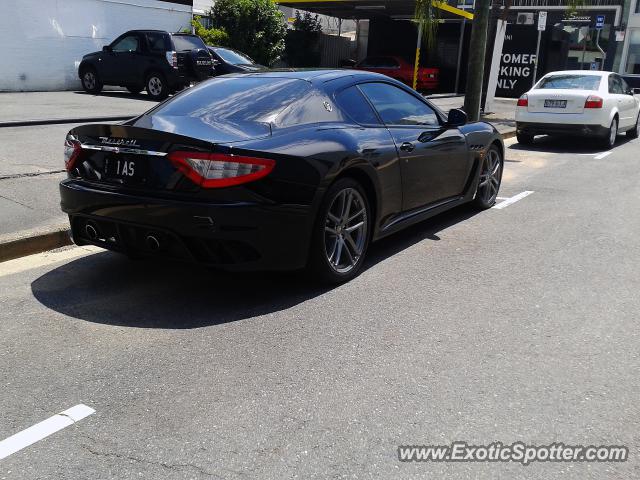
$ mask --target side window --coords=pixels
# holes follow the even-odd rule
[[[367,125],[378,124],[380,123],[378,118],[370,105],[361,92],[356,86],[352,86],[341,91],[336,95],[336,101],[341,108],[346,112],[348,116],[358,123]]]
[[[620,80],[620,78],[615,75],[610,75],[609,78],[609,93],[614,94],[624,94]]]
[[[624,94],[629,95],[633,95],[633,92],[627,83],[622,77],[618,77],[620,81]]]
[[[138,51],[139,41],[137,35],[130,35],[121,39],[116,43],[114,44],[112,48],[114,52],[134,52]]]
[[[388,125],[421,125],[436,126],[440,123],[437,115],[433,109],[419,99],[395,86],[383,83],[366,83],[360,85],[361,90],[369,98],[384,122]]]
[[[161,33],[157,32],[150,32],[146,34],[146,37],[150,52],[159,53],[165,52],[170,49],[167,46],[167,40],[165,35]]]

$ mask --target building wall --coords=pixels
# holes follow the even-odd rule
[[[0,73],[0,91],[18,91],[63,90],[81,88],[77,73],[77,67],[83,55],[98,50],[129,29],[148,28],[176,31],[189,26],[192,9],[190,0],[179,0],[175,2],[156,0],[2,0],[0,20],[0,43],[3,49]]]

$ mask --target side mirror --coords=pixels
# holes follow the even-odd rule
[[[465,125],[468,121],[468,116],[463,110],[459,109],[451,109],[448,115],[447,126],[452,127],[457,127]]]
[[[105,45],[104,47],[103,45],[102,51],[106,53],[111,53],[112,51],[112,50],[111,46],[107,45]]]

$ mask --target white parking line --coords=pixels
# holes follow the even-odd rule
[[[608,156],[614,152],[611,151],[607,151],[602,153],[601,153],[594,157],[594,159],[599,160],[604,158]]]
[[[65,428],[94,413],[95,410],[83,404],[79,404],[11,436],[0,442],[0,460],[1,460],[18,451],[43,439],[56,432]]]
[[[501,202],[493,206],[492,208],[497,209],[502,209],[528,196],[533,193],[535,192],[531,191],[524,191]]]

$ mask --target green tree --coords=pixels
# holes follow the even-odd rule
[[[200,36],[206,45],[217,46],[229,46],[229,35],[223,29],[215,28],[206,29],[200,22],[200,16],[194,16],[194,20],[190,21],[196,35]],[[186,32],[191,32],[187,28]]]
[[[266,65],[271,65],[280,58],[284,50],[285,44],[286,27],[283,15],[277,7],[273,0],[217,0],[210,12],[214,28],[225,30],[229,39],[229,46],[239,50],[249,55],[259,63]]]

